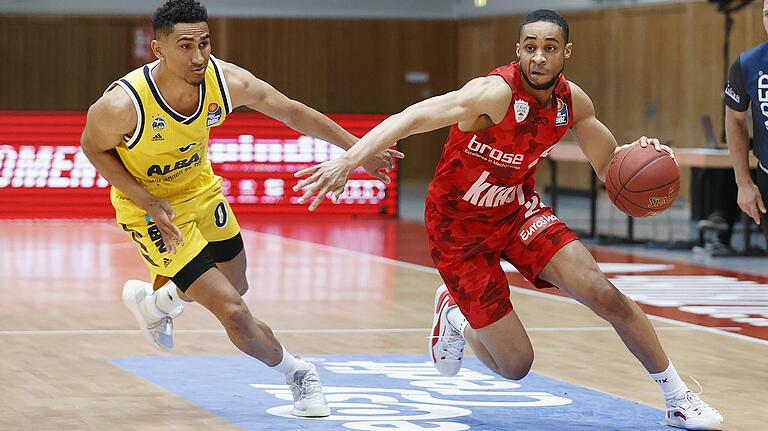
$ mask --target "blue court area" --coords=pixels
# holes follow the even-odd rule
[[[115,365],[162,387],[246,430],[336,430],[343,429],[376,431],[405,430],[457,431],[468,430],[519,430],[552,431],[597,430],[670,430],[663,423],[663,411],[567,383],[533,374],[518,382],[507,381],[494,375],[475,358],[466,358],[460,375],[450,378],[440,377],[424,355],[329,355],[305,358],[315,363],[320,373],[333,415],[322,419],[298,419],[290,415],[291,395],[281,376],[259,362],[246,356],[156,356],[123,358],[112,361]]]

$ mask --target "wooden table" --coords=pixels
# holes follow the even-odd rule
[[[733,166],[727,149],[693,148],[673,148],[677,162],[681,167],[698,168],[729,168]],[[558,192],[557,179],[557,162],[562,161],[589,162],[578,145],[574,142],[559,142],[547,157],[551,167],[551,182],[552,194],[551,201],[553,211],[557,212],[557,196]],[[590,227],[586,236],[594,238],[596,234],[597,195],[598,191],[596,175],[590,164]],[[634,219],[628,215],[627,234],[627,241],[631,243],[634,239]],[[750,152],[750,166],[753,168],[757,166],[757,159]],[[699,187],[700,194],[703,189]],[[746,233],[745,238],[750,237]]]

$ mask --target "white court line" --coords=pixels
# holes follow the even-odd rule
[[[310,329],[272,329],[275,334],[311,334],[364,333],[423,333],[428,334],[431,328],[331,328],[323,329],[314,328]],[[49,335],[143,335],[143,331],[137,330],[102,330],[75,329],[71,330],[0,330],[0,336]],[[589,327],[540,327],[526,328],[526,332],[615,332],[614,328],[610,326],[591,326]],[[177,334],[225,334],[225,329],[192,329],[186,330],[178,329],[173,332]],[[655,329],[658,331],[698,331],[702,328],[676,327],[661,327]],[[741,327],[720,327],[718,329],[738,331]]]
[[[364,253],[333,246],[289,238],[282,237],[278,235],[264,233],[248,229],[240,229],[256,235],[257,235],[310,246],[321,249],[368,257],[375,261],[383,262],[400,267],[433,274],[439,274],[436,268],[401,261],[384,257]],[[671,319],[646,313],[649,319],[690,328],[696,328],[702,331],[734,338],[741,340],[764,345],[768,345],[768,340],[764,340],[757,338],[730,332],[714,327],[709,327]],[[514,292],[558,301],[579,304],[578,302],[571,298],[541,292],[509,285],[510,290]]]

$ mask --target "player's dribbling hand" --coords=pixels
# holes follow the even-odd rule
[[[657,138],[649,138],[645,136],[641,136],[640,138],[633,142],[624,146],[628,146],[638,144],[643,148],[645,148],[649,145],[653,145],[657,152],[666,151],[674,160],[674,152],[669,146],[661,144]],[[625,147],[623,146],[618,148]]]
[[[391,182],[390,178],[386,175],[386,172],[390,172],[394,167],[394,158],[403,159],[405,155],[399,151],[391,149],[388,149],[383,152],[370,158],[364,162],[361,165],[369,175],[378,179],[387,184]]]
[[[310,176],[298,182],[293,188],[294,191],[305,190],[305,193],[299,198],[298,202],[302,204],[315,196],[308,209],[313,212],[326,196],[327,192],[333,192],[331,197],[334,202],[343,191],[349,176],[355,167],[346,156],[342,156],[302,170],[295,173],[294,177]]]
[[[176,254],[176,244],[183,245],[183,239],[180,229],[172,222],[176,214],[169,202],[164,199],[153,196],[143,207],[151,217],[160,231],[161,237],[169,253]]]

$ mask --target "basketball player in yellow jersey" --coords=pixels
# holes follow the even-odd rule
[[[246,258],[238,224],[221,190],[221,178],[214,174],[207,156],[209,129],[221,124],[234,107],[247,106],[281,121],[293,129],[348,149],[358,140],[322,114],[285,96],[247,71],[212,57],[206,9],[194,0],[169,0],[154,13],[152,20],[155,38],[150,45],[158,60],[134,71],[112,84],[98,101],[90,108],[81,141],[83,151],[105,179],[112,185],[111,197],[119,225],[132,238],[152,275],[152,284],[134,280],[127,282],[123,291],[123,300],[154,345],[164,351],[172,348],[172,319],[181,313],[184,299],[196,301],[211,311],[224,326],[231,340],[240,350],[285,374],[294,398],[294,414],[300,416],[326,416],[330,413],[314,366],[287,353],[267,325],[253,317],[241,296],[247,291]],[[389,150],[368,160],[365,167],[369,174],[387,182],[386,172],[392,167],[392,157],[402,157],[401,153]]]

